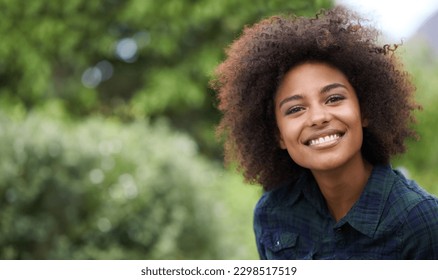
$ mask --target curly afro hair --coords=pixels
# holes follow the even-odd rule
[[[288,153],[280,148],[278,142],[278,130],[275,117],[274,98],[277,88],[286,72],[293,67],[307,61],[325,62],[341,70],[346,76],[356,92],[363,117],[370,123],[364,130],[364,137],[361,151],[364,158],[372,164],[388,164],[392,156],[406,151],[405,138],[416,138],[416,134],[411,125],[415,120],[413,111],[420,108],[413,99],[415,88],[410,77],[395,54],[398,45],[378,45],[379,32],[358,15],[341,6],[328,10],[323,10],[313,18],[309,18],[284,15],[270,17],[244,29],[242,35],[230,45],[226,52],[227,57],[217,68],[210,85],[218,94],[219,103],[218,108],[223,114],[218,130],[218,134],[225,137],[225,161],[228,163],[236,160],[247,182],[260,184],[267,190],[275,188],[284,181],[295,180],[305,169],[293,162]]]

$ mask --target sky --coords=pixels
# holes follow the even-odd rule
[[[438,11],[438,0],[363,0],[336,0],[336,4],[342,4],[355,10],[362,14],[366,18],[373,20],[375,22],[375,26],[382,31],[384,35],[393,40],[407,39],[431,16]]]

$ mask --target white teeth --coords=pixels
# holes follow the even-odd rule
[[[317,138],[319,139],[314,139],[309,141],[309,145],[315,145],[322,144],[328,142],[333,141],[341,137],[340,136],[339,134],[333,134],[328,136]]]

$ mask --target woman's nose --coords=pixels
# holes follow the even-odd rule
[[[313,107],[309,110],[309,122],[310,126],[319,126],[328,123],[331,119],[331,114],[322,106],[318,105]]]

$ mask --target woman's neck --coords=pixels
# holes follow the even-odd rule
[[[361,157],[360,158],[354,159],[347,164],[334,170],[326,171],[311,171],[326,201],[329,210],[334,219],[338,221],[345,216],[359,198],[367,182],[372,170],[373,166]]]

